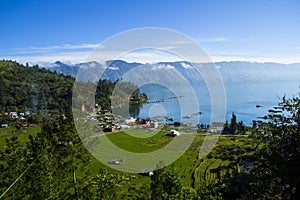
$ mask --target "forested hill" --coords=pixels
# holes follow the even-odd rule
[[[67,108],[71,105],[72,87],[74,80],[71,76],[66,76],[44,69],[42,69],[37,66],[25,66],[18,63],[17,62],[1,60],[0,63],[0,110],[7,112],[14,111],[19,112],[23,112],[26,110],[63,110]]]
[[[16,62],[1,60],[0,63],[0,112],[24,112],[28,110],[31,111],[40,110],[47,110],[63,112],[71,108],[72,98],[72,91],[75,78],[70,76],[67,76],[41,68],[37,66],[25,66]],[[110,109],[111,105],[110,98],[111,95],[116,83],[109,80],[99,80],[95,97],[95,103],[99,104],[104,109]],[[131,88],[136,88],[132,83],[122,83],[119,94],[127,95]],[[140,91],[138,90],[132,94],[133,101],[140,101],[143,94],[140,95]],[[79,110],[82,104],[78,105]],[[84,84],[92,84],[90,83],[81,83]]]

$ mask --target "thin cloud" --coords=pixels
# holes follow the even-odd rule
[[[212,37],[210,38],[202,38],[198,39],[199,42],[206,43],[210,43],[225,42],[229,42],[227,41],[234,42],[252,42],[256,40],[253,38],[234,38],[218,37]]]
[[[188,59],[179,56],[172,53],[170,49],[184,46],[186,43],[179,41],[175,44],[171,44],[168,49],[164,48],[164,50],[153,51],[149,50],[136,51],[125,53],[121,51],[107,51],[104,47],[97,44],[86,44],[74,45],[68,44],[43,47],[32,47],[15,49],[11,52],[7,51],[1,54],[2,59],[8,59],[15,60],[21,63],[25,64],[26,62],[30,63],[49,62],[61,61],[66,62],[76,63],[88,61],[96,61],[100,63],[105,63],[106,60],[121,59],[129,62],[150,63],[165,62],[182,61],[187,60],[191,62],[203,62],[236,61],[265,62],[292,63],[300,63],[298,55],[283,55],[279,56],[273,55],[266,55],[255,53],[244,52],[240,50],[216,51],[206,51],[209,54],[202,59],[198,59],[202,55],[194,55],[192,51]],[[202,41],[225,41],[229,39],[219,37],[217,38],[208,38]],[[91,53],[94,48],[100,48],[99,51]],[[295,46],[293,50],[300,50],[300,46]],[[207,60],[208,56],[212,59]]]
[[[132,52],[128,54],[122,56],[117,59],[122,59],[129,62],[149,63],[164,62],[169,62],[183,60],[183,59],[169,52],[165,51],[142,51],[138,52]]]
[[[205,38],[199,39],[199,42],[205,42],[203,43],[210,42],[221,42],[228,41],[228,38],[222,37],[213,37],[211,38]]]
[[[183,68],[188,69],[193,68],[191,65],[183,62],[181,63],[179,64],[181,64]]]
[[[229,62],[234,61],[240,61],[257,62],[263,63],[268,62],[272,62],[284,64],[288,64],[299,63],[299,58],[297,57],[287,57],[283,58],[273,57],[258,57],[246,56],[248,57],[240,56],[217,56],[211,55],[213,62],[220,62],[225,61]]]
[[[150,69],[156,71],[157,70],[161,70],[174,69],[174,66],[167,64],[168,65],[163,64],[159,64],[154,66]]]
[[[120,70],[119,69],[119,67],[111,66],[107,68],[114,71]]]
[[[43,61],[41,62],[47,61],[45,62],[56,60],[61,60],[68,61],[69,58],[71,62],[81,60],[87,56],[93,49],[98,48],[102,48],[104,47],[98,44],[87,43],[83,43],[85,44],[75,45],[67,44],[50,46],[38,47],[14,48],[16,49],[9,50],[2,52],[0,52],[1,56],[2,57],[6,59],[11,59],[19,61],[23,63],[24,59],[27,62],[34,62]],[[77,57],[80,55],[80,58]]]
[[[226,56],[230,57],[231,56],[246,56],[250,55],[246,53],[241,51],[212,51],[208,53],[211,55]]]
[[[95,57],[89,57],[89,52],[67,52],[60,54],[55,53],[51,54],[40,55],[20,56],[6,56],[2,59],[15,60],[23,64],[27,62],[33,64],[38,64],[42,62],[48,63],[52,63],[56,61],[69,62],[73,64],[95,60],[99,59],[100,56],[105,56],[102,58],[109,58],[110,55],[112,59],[115,58],[124,60],[128,62],[153,63],[164,61],[166,62],[179,61],[178,57],[167,57],[163,56],[158,58],[157,55],[152,55],[153,56],[150,60],[150,57],[147,58],[143,57],[148,55],[143,54],[127,56],[123,57],[118,57],[119,52],[106,52],[107,55],[98,55]],[[274,62],[288,64],[295,63],[299,63],[299,57],[296,56],[292,57],[263,57],[255,56],[247,55],[249,56],[243,55],[218,55],[210,54],[211,61],[207,61],[210,62],[233,61],[238,61],[261,62]],[[149,53],[148,56],[151,56]],[[115,55],[116,57],[111,56]]]
[[[3,56],[3,59],[11,60],[15,60],[20,63],[24,64],[27,63],[36,64],[44,62],[46,63],[51,62],[60,61],[65,62],[69,62],[73,64],[77,63],[84,62],[88,55],[88,52],[80,51],[82,52],[67,52],[59,53],[43,54],[23,55],[17,55]]]
[[[98,44],[93,44],[89,43],[87,44],[73,45],[69,44],[59,45],[50,46],[42,47],[35,47],[21,48],[17,48],[13,50],[20,51],[24,51],[29,50],[27,51],[34,50],[72,50],[89,49],[97,48],[102,47]]]

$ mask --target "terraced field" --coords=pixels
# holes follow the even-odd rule
[[[186,151],[175,161],[169,166],[167,168],[172,167],[177,171],[182,180],[183,185],[192,187],[199,191],[202,188],[222,182],[223,179],[228,172],[230,164],[235,163],[245,155],[249,155],[253,153],[256,145],[252,139],[247,137],[225,137],[221,136],[215,146],[205,158],[199,157],[199,151],[205,138],[203,135],[196,135],[192,143]],[[145,131],[142,134],[141,129],[133,129],[128,132],[117,132],[105,135],[110,139],[110,141],[119,147],[128,151],[141,153],[142,152],[151,152],[160,149],[169,143],[173,138],[163,136],[170,130],[163,130],[155,134],[151,135],[153,133]],[[134,178],[129,186],[122,188],[121,187],[120,198],[135,198],[126,194],[136,194],[143,193],[145,199],[151,194],[145,191],[150,191],[150,185],[151,181],[149,177],[137,174],[133,174]],[[40,131],[40,127],[31,127],[33,128],[16,131],[9,129],[2,129],[0,133],[0,149],[3,149],[5,145],[5,139],[15,135],[18,136],[20,143],[25,143],[28,139],[29,134],[33,135]],[[110,168],[106,164],[101,163],[92,156],[89,166],[89,174],[92,176],[96,175],[101,168],[112,173],[124,173]],[[206,136],[208,139],[215,136]],[[134,190],[138,192],[129,192]],[[141,137],[133,137],[138,135]]]

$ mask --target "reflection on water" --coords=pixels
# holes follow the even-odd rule
[[[129,106],[129,112],[130,116],[134,118],[138,118],[140,114],[140,111],[143,106],[144,103],[130,103]]]

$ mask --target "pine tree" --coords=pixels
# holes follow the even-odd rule
[[[233,112],[232,114],[231,123],[230,127],[232,135],[233,134],[235,134],[237,130],[237,121],[236,116]]]

